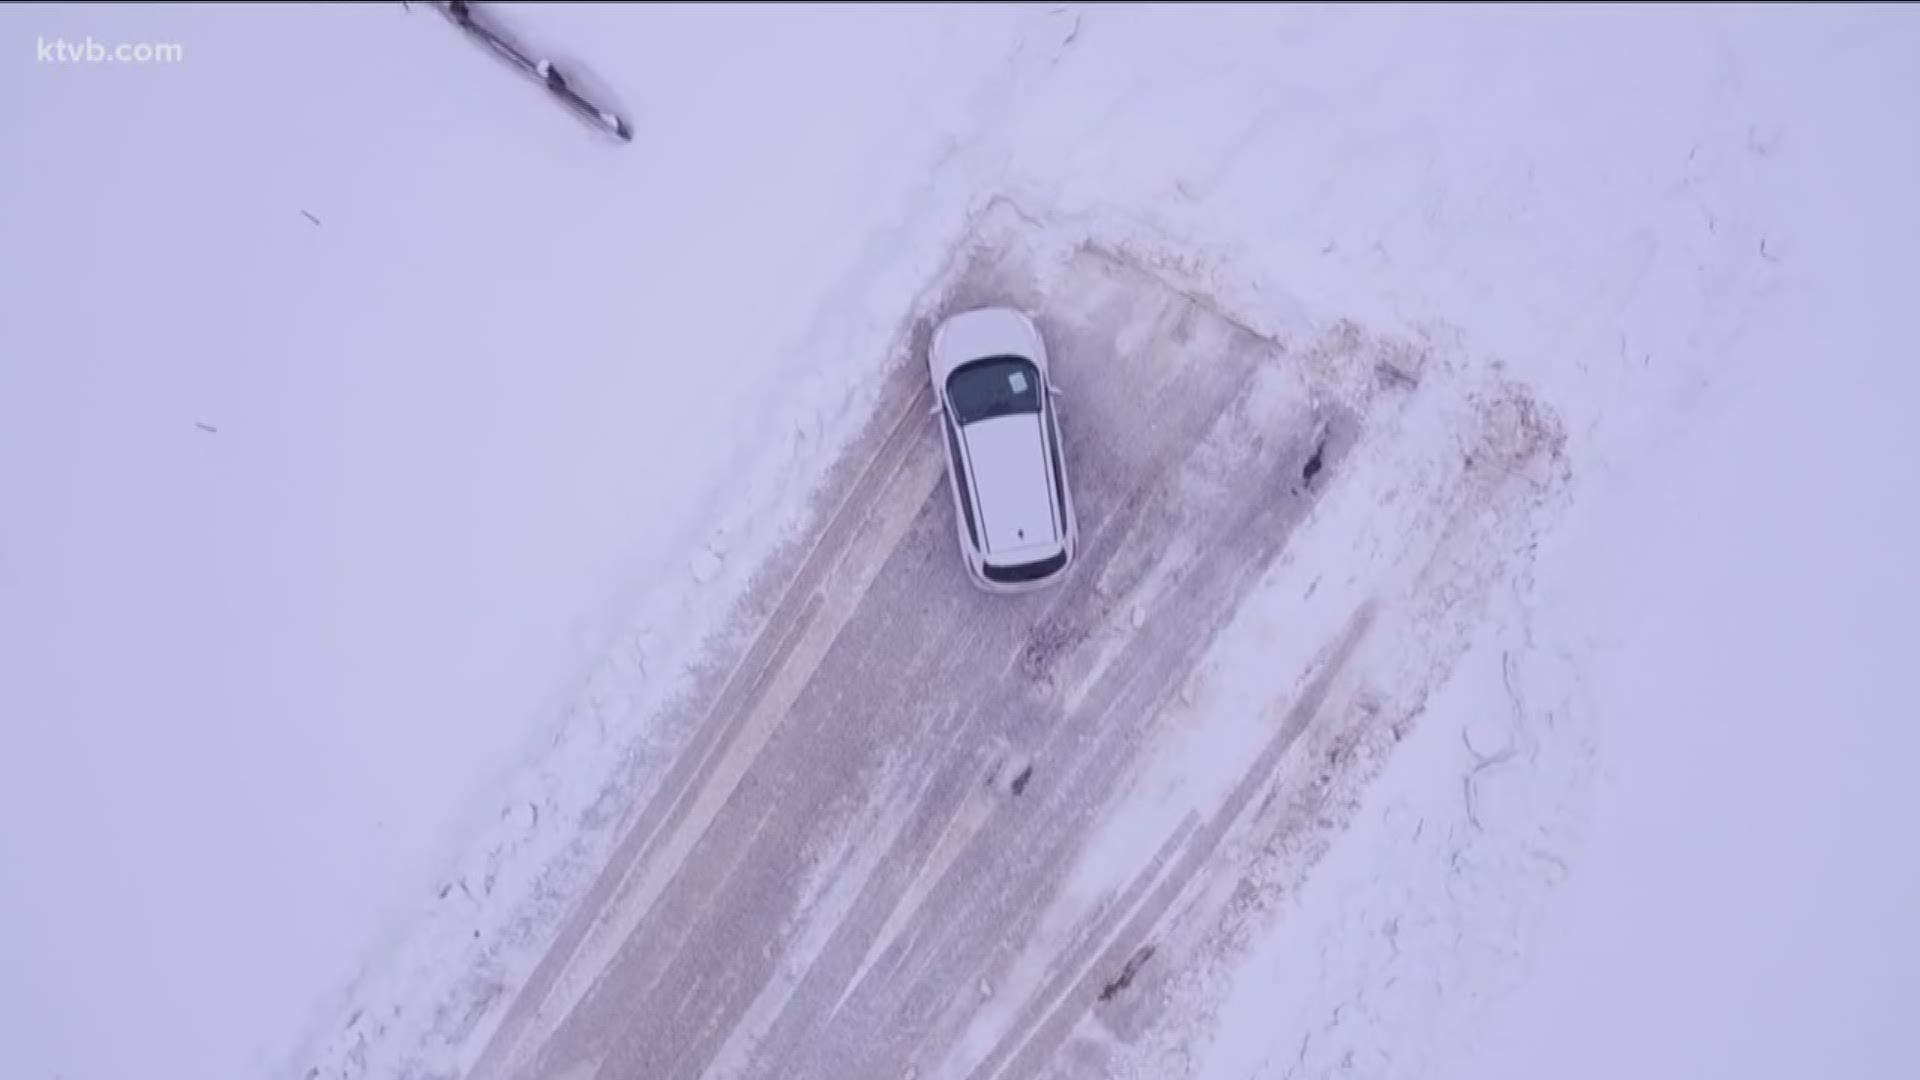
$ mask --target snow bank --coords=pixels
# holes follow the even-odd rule
[[[1915,143],[1885,110],[1914,95],[1909,14],[1690,11],[1302,12],[1201,28],[1162,10],[1089,17],[1078,48],[1022,122],[1020,147],[1072,146],[1056,167],[1022,171],[1028,196],[1190,240],[1200,286],[1251,322],[1351,318],[1375,330],[1448,342],[1521,380],[1564,420],[1573,494],[1383,768],[1330,795],[1347,814],[1336,841],[1297,850],[1233,977],[1202,989],[1141,1063],[1141,1076],[1370,1076],[1617,1075],[1672,1061],[1671,1071],[1797,1075],[1826,1063],[1886,1076],[1898,1060],[1896,972],[1911,969],[1916,939],[1892,912],[1912,904],[1915,876],[1893,824],[1913,815],[1896,779],[1912,696],[1890,680],[1916,578],[1899,570],[1915,518],[1891,496],[1914,449],[1890,410],[1909,399],[1914,334],[1899,321],[1915,230]],[[1185,788],[1232,774],[1199,746]],[[1125,62],[1152,41],[1154,65]]]
[[[893,323],[966,212],[970,147],[1004,95],[997,76],[1026,20],[1019,14],[721,13],[518,7],[501,17],[619,88],[644,134],[632,147],[611,147],[478,51],[424,5],[363,5],[288,13],[142,8],[7,9],[3,36],[182,41],[185,60],[166,67],[7,65],[0,133],[23,163],[0,206],[7,253],[6,348],[0,352],[0,716],[0,859],[9,867],[0,1001],[18,1034],[0,1054],[7,1075],[259,1077],[326,1049],[379,1071],[459,1000],[440,991],[518,940],[504,930],[544,861],[593,842],[595,803],[610,776],[627,774],[648,702],[673,680],[762,552],[778,540],[842,429],[858,417]]]

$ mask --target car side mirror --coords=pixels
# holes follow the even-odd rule
[[[936,399],[930,406],[927,412],[927,416],[939,416],[943,410],[942,404]]]
[[[1048,391],[1051,396],[1058,397],[1064,396],[1059,388],[1055,385],[1048,383]]]

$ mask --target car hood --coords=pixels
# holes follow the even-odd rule
[[[1008,355],[1038,360],[1043,350],[1030,323],[1015,311],[1002,309],[984,309],[958,315],[948,320],[941,328],[932,350],[934,376],[941,384],[960,365],[979,359]]]
[[[980,421],[963,428],[986,555],[997,563],[1012,553],[1042,555],[1049,549],[1057,549],[1061,541],[1056,502],[1040,413],[1021,413]]]

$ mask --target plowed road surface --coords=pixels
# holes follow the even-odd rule
[[[1109,1011],[1137,1026],[1155,934],[1182,886],[1208,862],[1232,813],[1141,839],[1136,868],[1064,925],[1047,911],[1073,886],[1069,875],[1193,669],[1245,594],[1340,477],[1364,424],[1274,344],[1115,258],[1083,248],[1042,269],[1020,264],[1012,248],[981,248],[916,322],[812,546],[791,576],[767,587],[765,626],[704,699],[697,735],[638,813],[612,861],[503,1014],[471,1075],[489,1080],[974,1078],[1103,1075],[1104,1064],[1072,1033]],[[977,593],[963,578],[920,348],[934,317],[988,300],[1019,302],[1038,313],[1056,359],[1062,421],[1082,524],[1082,559],[1067,582],[1013,599]],[[1289,707],[1305,718],[1359,636],[1359,608],[1344,635],[1333,634],[1321,683],[1307,683]],[[1248,770],[1268,769],[1306,724],[1286,723]]]

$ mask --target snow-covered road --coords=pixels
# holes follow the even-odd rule
[[[901,331],[874,419],[820,497],[819,524],[745,601],[751,639],[652,729],[655,745],[674,744],[653,774],[630,776],[611,814],[626,824],[609,860],[563,920],[517,923],[539,960],[511,991],[450,1000],[428,1042],[457,1048],[448,1060],[353,1067],[363,1033],[349,1026],[322,1075],[431,1075],[452,1066],[480,1078],[762,1077],[1114,1075],[1165,1010],[1169,976],[1226,962],[1213,923],[1269,858],[1222,850],[1230,836],[1304,836],[1329,824],[1313,807],[1402,735],[1432,674],[1461,643],[1437,614],[1463,616],[1518,551],[1532,510],[1556,488],[1557,439],[1523,397],[1477,399],[1457,358],[1372,341],[1351,325],[1325,337],[1258,334],[1142,264],[1001,200],[990,205]],[[934,317],[980,302],[1016,302],[1038,313],[1054,354],[1084,540],[1082,563],[1062,588],[1013,600],[977,593],[959,569],[937,425],[927,415],[924,339]],[[1214,742],[1215,754],[1245,741],[1242,763],[1218,790],[1170,789],[1152,779],[1191,732],[1195,698],[1214,689],[1203,667],[1227,628],[1268,655],[1252,669],[1277,704]],[[1268,592],[1292,598],[1291,625],[1258,635],[1234,618],[1245,600]]]
[[[1910,854],[1915,513],[1914,320],[1920,23],[1912,8],[487,4],[493,16],[632,119],[635,142],[609,145],[419,3],[309,6],[5,5],[0,30],[0,638],[0,1074],[32,1080],[617,1080],[630,1076],[1401,1078],[1714,1074],[1900,1076],[1920,868]],[[1084,566],[1063,590],[1007,601],[964,586],[917,354],[931,319],[964,304],[1011,301],[1032,309],[1062,355],[1062,411],[1087,527]],[[168,47],[150,62],[91,61],[86,44]]]

